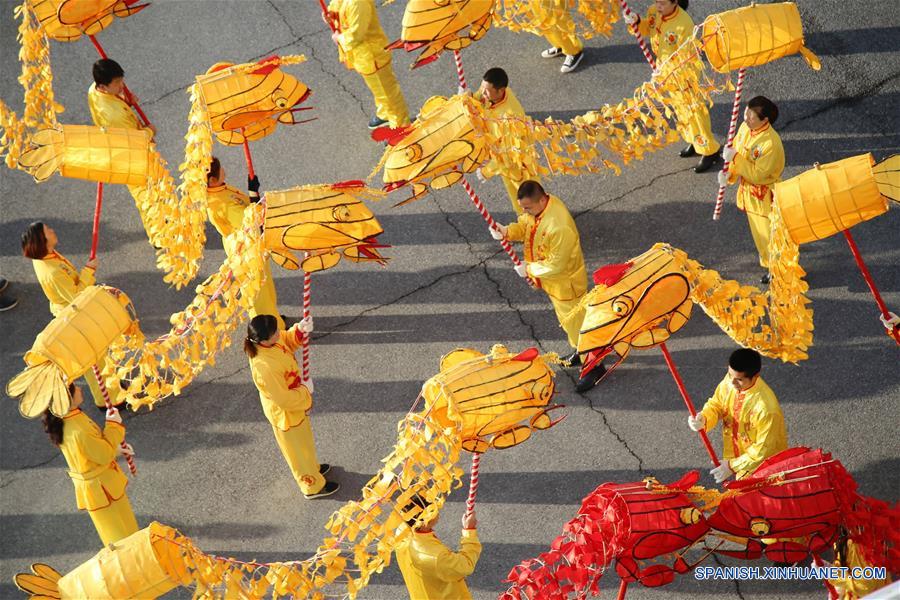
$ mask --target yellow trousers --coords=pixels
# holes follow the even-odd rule
[[[121,498],[113,501],[107,507],[87,511],[104,546],[118,541],[136,532],[139,528],[127,495],[123,494]]]
[[[299,487],[304,494],[316,493],[321,490],[325,483],[325,479],[319,472],[320,465],[317,458],[313,435],[309,418],[305,418],[302,423],[285,431],[273,426],[275,438],[289,467]]]
[[[746,212],[751,233],[758,252],[760,265],[764,268],[768,268],[769,264],[768,248],[770,235],[770,222],[767,216],[760,215]]]
[[[517,215],[521,215],[523,211],[519,204],[517,196],[518,188],[522,182],[514,181],[508,177],[501,175],[502,182],[508,194],[513,209]]]
[[[376,114],[379,118],[387,120],[392,128],[410,124],[408,108],[390,62],[374,73],[369,75],[361,75],[373,95],[376,107]]]
[[[89,389],[93,398],[94,402],[97,407],[105,407],[105,399],[94,375],[93,370],[89,370],[83,378]],[[117,405],[118,388],[106,388],[112,405]],[[98,368],[102,371],[105,364],[105,358],[98,363]]]
[[[561,48],[565,55],[575,56],[583,50],[583,44],[576,34],[564,32],[561,28],[558,30],[545,32],[543,36],[553,47]]]
[[[264,263],[264,280],[249,312],[251,318],[259,314],[275,316],[279,329],[284,329],[285,325],[277,305],[277,295],[273,277],[271,272],[269,260]]]
[[[687,126],[678,126],[678,132],[686,143],[693,145],[696,152],[702,155],[710,155],[716,153],[720,149],[720,145],[714,136],[711,130],[711,122],[708,107],[704,106],[693,111],[689,120]]]
[[[560,300],[548,295],[553,306],[556,316],[561,328],[565,331],[570,345],[574,350],[577,346],[580,328],[583,322],[585,314],[585,309],[579,305],[584,295],[570,300]]]

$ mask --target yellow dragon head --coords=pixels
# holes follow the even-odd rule
[[[312,93],[305,84],[282,70],[280,66],[301,62],[304,58],[289,56],[284,57],[272,56],[253,63],[235,64],[224,62],[217,63],[208,69],[207,73],[196,78],[202,100],[205,105],[213,131],[221,143],[227,145],[237,145],[262,138],[272,133],[279,123],[289,125],[307,122],[297,120],[295,112],[309,109],[299,107]]]
[[[546,429],[558,423],[562,418],[554,420],[549,415],[550,411],[562,406],[549,404],[555,390],[554,373],[534,347],[517,354],[511,354],[504,345],[496,344],[487,355],[472,349],[457,349],[442,357],[439,373],[425,382],[421,392],[432,415],[438,422],[451,426],[454,421],[447,415],[457,413],[463,422],[462,447],[470,452],[483,452],[491,447],[500,449],[517,445],[530,437],[532,430]]]
[[[690,317],[692,308],[691,291],[689,280],[669,253],[656,247],[623,264],[609,265],[596,271],[593,277],[596,286],[585,296],[584,305],[586,310],[578,341],[578,352],[589,353],[582,372],[587,372],[613,350],[620,356],[619,362],[625,358],[632,348],[649,348],[666,341],[671,334],[683,327]]]
[[[114,17],[124,18],[137,13],[147,7],[149,3],[137,4],[138,0],[34,0],[27,3],[34,12],[47,36],[55,40],[65,42],[75,41],[83,35],[95,35],[110,25]]]
[[[402,48],[409,52],[423,49],[411,68],[416,68],[437,60],[444,50],[459,50],[482,38],[490,28],[493,6],[493,0],[410,0],[405,8],[400,39],[387,46],[390,50]]]
[[[441,189],[457,183],[465,173],[472,173],[488,158],[482,137],[477,134],[470,111],[477,109],[473,100],[466,95],[457,95],[450,98],[432,97],[424,104],[417,120],[408,127],[393,133],[388,141],[388,148],[380,163],[384,168],[385,191],[389,192],[407,185],[412,185],[412,196],[399,204],[404,204],[420,198],[430,189]]]
[[[362,198],[377,199],[381,194],[364,186],[360,180],[335,184],[313,185],[266,193],[265,234],[264,238],[266,247],[272,254],[274,260],[287,269],[301,268],[309,273],[334,267],[344,257],[354,262],[373,261],[383,265],[387,260],[378,253],[378,248],[388,247],[377,243],[376,237],[383,233],[383,229],[369,208],[363,203]],[[306,252],[306,258],[300,260],[294,252]]]

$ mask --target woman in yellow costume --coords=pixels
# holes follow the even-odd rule
[[[780,181],[785,165],[785,155],[780,137],[771,125],[778,119],[778,108],[771,100],[759,95],[750,100],[744,113],[744,120],[735,136],[733,147],[724,148],[723,157],[731,163],[728,174],[719,173],[720,185],[725,185],[740,180],[737,192],[737,207],[746,213],[752,237],[758,251],[760,265],[768,270],[769,216],[772,207],[774,183]],[[760,283],[769,284],[769,273],[765,272]]]
[[[687,13],[688,0],[656,0],[643,19],[633,12],[623,13],[623,17],[627,24],[636,26],[638,32],[644,37],[649,37],[657,65],[663,62],[685,42],[692,37],[694,22]],[[703,155],[694,170],[697,174],[710,169],[719,159],[720,145],[712,134],[709,112],[705,106],[695,107],[688,124],[679,126],[679,133],[688,145],[679,154],[684,158]]]
[[[213,156],[207,177],[207,210],[210,221],[222,237],[224,246],[226,237],[241,227],[245,208],[252,202],[258,202],[260,185],[258,177],[248,178],[248,195],[225,183],[225,171],[218,158]],[[263,281],[250,312],[251,317],[261,314],[274,314],[280,330],[286,326],[277,308],[277,299],[275,286],[268,261],[264,265]]]
[[[105,425],[103,431],[80,409],[83,399],[81,391],[74,384],[70,384],[71,408],[63,418],[53,415],[48,408],[43,417],[44,428],[53,444],[59,448],[65,458],[74,487],[78,509],[88,511],[103,545],[115,543],[140,529],[125,491],[129,481],[116,463],[117,454],[130,455],[134,453],[129,445],[121,446],[125,436],[125,428],[118,410],[112,406],[106,413]]]
[[[340,60],[350,69],[360,74],[373,95],[376,106],[376,115],[368,122],[369,129],[376,129],[388,123],[392,129],[409,124],[409,111],[391,64],[391,53],[386,48],[389,42],[379,22],[374,0],[332,0],[324,17],[333,30],[332,39],[338,46]]]
[[[299,366],[293,353],[302,345],[303,335],[311,333],[313,326],[311,317],[300,321],[288,330],[279,329],[274,315],[257,315],[250,321],[243,349],[249,358],[252,378],[259,391],[263,411],[271,425],[277,442],[299,487],[307,499],[321,498],[335,493],[341,488],[337,482],[325,480],[324,476],[330,469],[330,465],[318,463],[311,426],[308,414],[312,407],[312,380],[302,381]]]
[[[51,314],[55,317],[85,288],[94,284],[97,262],[96,258],[89,260],[80,273],[68,259],[56,251],[58,240],[56,233],[50,226],[39,221],[30,224],[21,237],[21,242],[24,256],[31,259],[39,283],[49,301]],[[105,400],[92,373],[90,373],[83,378],[90,389],[96,406],[102,410],[106,408]],[[110,400],[114,405],[117,397],[117,389],[109,389]]]
[[[543,32],[543,36],[552,46],[540,54],[544,58],[566,57],[560,69],[560,73],[568,73],[574,71],[583,58],[583,44],[576,33],[574,33],[575,27],[569,12],[570,1],[565,0],[530,0],[542,3],[541,10],[549,11],[548,20],[552,27]]]

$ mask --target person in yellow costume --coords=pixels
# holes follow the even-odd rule
[[[517,196],[522,212],[517,221],[507,226],[498,226],[498,230],[491,230],[491,237],[523,243],[525,263],[514,268],[518,275],[529,280],[534,287],[545,292],[553,305],[560,327],[565,331],[572,353],[565,359],[572,368],[582,363],[577,348],[580,328],[583,322],[585,310],[581,302],[587,290],[587,276],[577,227],[565,204],[558,197],[548,195],[539,182],[529,180],[522,183],[517,192]],[[602,362],[588,373],[582,376],[576,387],[579,392],[590,390],[605,372]]]
[[[70,384],[71,408],[63,418],[53,415],[48,408],[43,417],[44,428],[53,444],[59,448],[66,460],[69,475],[73,482],[78,510],[87,510],[104,546],[118,541],[138,531],[139,527],[126,493],[128,480],[115,461],[118,455],[134,455],[130,445],[121,446],[125,436],[125,428],[118,410],[114,406],[107,410],[104,430],[100,429],[80,408],[83,398],[81,391],[74,384]]]
[[[525,113],[515,94],[509,87],[509,79],[507,74],[502,68],[494,67],[485,72],[478,93],[485,107],[485,117],[495,119],[510,116],[524,117]],[[476,175],[480,181],[485,181],[489,177],[499,173],[514,210],[519,215],[523,214],[519,204],[517,194],[519,187],[524,180],[516,178],[506,171],[495,161],[491,161],[476,171]]]
[[[693,35],[694,22],[687,13],[688,0],[656,0],[643,19],[634,12],[623,13],[623,17],[627,24],[636,27],[638,33],[645,38],[649,38],[657,65],[663,62]],[[678,155],[685,158],[701,155],[701,159],[694,169],[695,173],[702,173],[710,169],[720,158],[720,145],[712,133],[709,112],[706,106],[696,106],[687,125],[680,125],[678,130],[687,145]]]
[[[126,96],[124,76],[124,70],[115,60],[104,58],[95,62],[92,69],[93,82],[88,91],[88,103],[93,122],[97,126],[107,128],[121,128],[137,130],[144,129],[149,129],[155,137],[156,129],[152,124],[143,125]],[[146,188],[134,185],[128,185],[129,191],[136,201]]]
[[[543,33],[544,39],[552,45],[540,54],[544,58],[566,57],[560,69],[561,73],[568,73],[574,71],[583,58],[583,43],[574,32],[575,28],[569,10],[570,1],[565,0],[529,0],[533,2],[537,1],[542,4],[541,10],[549,13],[549,21],[553,27]]]
[[[848,572],[846,577],[838,579],[831,579],[827,581],[835,588],[838,600],[854,600],[864,597],[885,586],[891,582],[889,573],[887,578],[881,579],[869,579],[855,578]],[[858,545],[848,538],[843,538],[834,545],[835,560],[832,566],[852,568],[872,566],[868,564]]]
[[[398,545],[395,551],[397,561],[411,600],[471,600],[471,595],[464,579],[473,572],[481,553],[482,547],[478,537],[476,528],[477,522],[474,512],[463,516],[461,537],[458,552],[454,552],[445,546],[432,530],[440,518],[436,515],[432,520],[417,528],[414,520],[407,523],[414,529],[411,535]],[[413,496],[412,503],[424,509],[428,506],[427,502],[419,496]]]
[[[760,265],[765,269],[769,267],[768,250],[770,230],[769,215],[772,208],[774,183],[780,181],[785,165],[785,155],[780,137],[771,125],[778,119],[778,108],[771,100],[761,95],[750,100],[744,112],[744,121],[739,128],[732,147],[726,147],[722,154],[725,159],[732,162],[728,173],[719,173],[719,185],[726,185],[739,180],[736,203],[738,208],[746,212],[751,233],[758,252]],[[769,275],[766,271],[760,283],[769,284]]]
[[[330,465],[318,462],[311,425],[308,414],[312,407],[313,384],[311,380],[301,381],[301,372],[293,353],[302,345],[303,335],[311,333],[313,328],[312,318],[308,317],[286,330],[278,328],[276,318],[272,315],[256,315],[249,323],[244,348],[249,360],[252,378],[259,392],[263,411],[271,425],[277,442],[296,482],[307,499],[321,498],[335,493],[341,488],[337,482],[325,480],[324,476],[330,469]]]
[[[349,68],[360,74],[373,95],[376,107],[376,115],[368,122],[369,129],[376,129],[388,123],[392,129],[409,124],[409,111],[392,67],[391,53],[385,48],[390,44],[379,21],[374,0],[331,0],[324,18],[335,30],[331,37],[338,46],[340,60]]]
[[[24,256],[30,259],[39,283],[49,302],[51,314],[55,317],[85,288],[95,283],[95,274],[98,262],[96,258],[88,260],[84,268],[79,272],[67,258],[56,251],[58,240],[55,230],[42,222],[33,222],[26,229],[20,239]],[[105,400],[92,372],[83,377],[91,392],[95,405],[103,411],[106,407]],[[118,394],[118,388],[107,389],[111,401],[115,406]],[[103,363],[97,365],[102,369]]]
[[[260,185],[258,177],[248,178],[248,195],[225,183],[225,171],[218,158],[213,156],[207,177],[207,210],[210,221],[221,236],[224,244],[226,237],[240,228],[243,218],[244,210],[251,202],[255,203],[259,201],[259,189]],[[284,329],[285,323],[278,310],[276,290],[269,263],[267,260],[264,264],[263,281],[250,312],[251,317],[261,314],[275,314],[279,329]]]
[[[786,428],[782,412],[775,394],[760,376],[761,366],[761,355],[753,349],[741,348],[731,353],[727,374],[717,387],[714,394],[695,417],[688,417],[688,425],[693,431],[710,430],[721,420],[723,427],[723,459],[720,466],[710,470],[717,483],[721,483],[733,475],[738,479],[748,476],[766,459],[786,449],[788,445]]]

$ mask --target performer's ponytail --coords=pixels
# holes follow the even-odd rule
[[[63,440],[64,419],[52,414],[49,408],[44,413],[42,420],[44,429],[52,443],[56,446],[60,446]],[[70,398],[74,395],[75,387],[74,383],[68,385],[68,391]]]
[[[274,335],[278,329],[277,321],[274,315],[257,315],[248,323],[247,335],[244,341],[243,348],[248,357],[252,358],[256,356],[258,352],[257,345],[262,342],[266,341]]]

